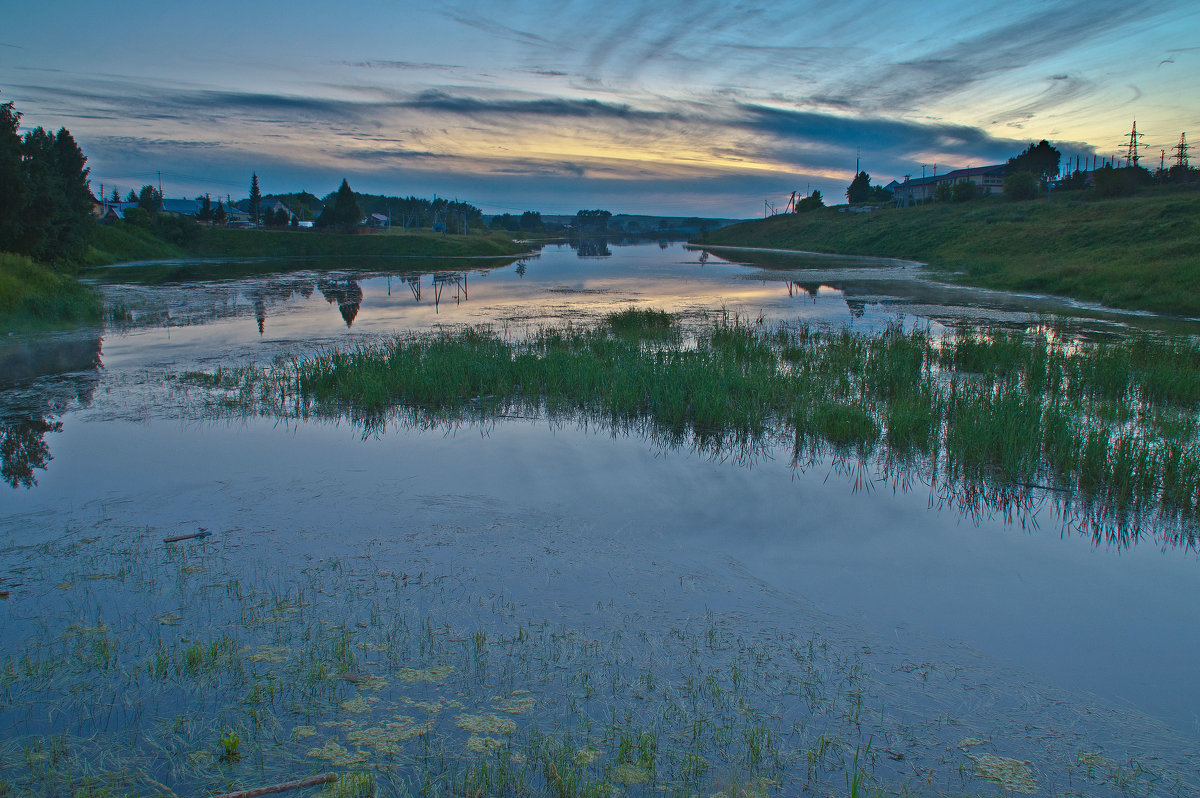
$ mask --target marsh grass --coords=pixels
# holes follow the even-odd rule
[[[102,304],[98,295],[89,288],[79,283],[72,274],[60,273],[25,256],[0,252],[0,329],[7,331],[18,329],[65,325],[83,322],[97,322],[101,318]]]
[[[348,415],[368,433],[399,417],[420,424],[454,423],[515,413],[587,418],[716,455],[762,451],[782,440],[792,440],[794,464],[815,461],[823,453],[891,464],[907,463],[919,476],[972,506],[982,497],[1012,496],[1017,507],[1033,503],[1032,491],[1049,491],[1083,527],[1108,530],[1126,542],[1142,528],[1175,527],[1170,542],[1192,546],[1200,503],[1200,344],[1192,340],[1141,335],[1109,341],[1071,341],[1054,330],[969,332],[935,338],[927,331],[893,325],[876,335],[788,326],[769,328],[726,316],[686,337],[668,314],[632,308],[610,316],[597,328],[544,328],[513,340],[483,328],[397,338],[282,363],[267,369],[247,368],[183,375],[181,384],[206,388],[224,410],[296,417]]]

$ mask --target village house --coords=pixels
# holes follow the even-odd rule
[[[943,174],[917,178],[906,177],[904,181],[889,187],[897,204],[902,205],[924,202],[933,199],[939,183],[952,185],[965,181],[973,183],[977,186],[980,195],[1003,194],[1006,164],[992,165],[953,170]]]

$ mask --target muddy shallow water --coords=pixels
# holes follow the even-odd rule
[[[1195,333],[1188,323],[931,284],[903,265],[860,270],[821,260],[800,271],[747,267],[674,244],[617,247],[601,258],[554,246],[521,263],[445,265],[412,281],[375,263],[331,273],[300,270],[207,282],[108,283],[103,290],[121,318],[97,335],[14,341],[3,402],[8,431],[26,423],[28,487],[4,487],[0,507],[0,641],[13,668],[0,709],[2,780],[21,785],[18,749],[33,735],[62,734],[85,761],[92,741],[134,730],[184,763],[167,769],[133,745],[119,766],[185,791],[321,768],[378,768],[381,788],[420,790],[377,761],[421,762],[432,736],[461,767],[530,731],[567,734],[596,777],[625,790],[718,791],[761,777],[761,790],[842,792],[859,769],[877,786],[938,794],[1191,794],[1200,789],[1200,636],[1198,554],[1148,530],[1140,540],[1092,538],[1048,496],[1021,512],[962,508],[916,475],[888,480],[878,462],[823,457],[797,466],[784,444],[744,456],[697,451],[583,419],[507,418],[453,426],[394,424],[368,435],[348,422],[222,417],[167,376],[444,325],[486,324],[515,333],[542,324],[586,323],[632,304],[669,310],[700,326],[722,312],[749,319],[880,328],[901,316],[908,325],[1058,325],[1075,335],[1121,335],[1130,327]],[[356,642],[354,672],[375,673],[382,685],[342,680],[327,690],[266,700],[272,721],[243,718],[246,690],[311,673],[304,649],[334,627]],[[71,697],[69,665],[17,666],[31,649],[52,664],[100,637],[124,641],[94,677],[114,703],[102,717]],[[237,699],[198,708],[188,646],[219,637],[250,660],[204,688]],[[256,741],[256,759],[215,759],[216,738],[229,727]],[[617,742],[659,734],[654,768]],[[118,709],[133,679],[147,696],[145,712]],[[202,528],[210,538],[162,545],[162,537]],[[307,624],[304,636],[288,630],[279,606]],[[66,706],[48,719],[26,699]],[[161,651],[162,679],[129,675],[153,671]],[[271,623],[247,619],[270,604]],[[182,716],[170,738],[158,727]],[[694,731],[708,717],[716,731]]]

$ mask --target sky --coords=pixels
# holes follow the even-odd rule
[[[0,26],[0,102],[13,101],[25,127],[68,128],[88,157],[94,191],[161,183],[166,197],[247,196],[252,172],[265,193],[306,190],[323,197],[346,179],[357,192],[459,198],[492,213],[568,213],[597,207],[625,213],[746,218],[763,215],[766,201],[782,208],[791,192],[821,191],[828,205],[843,201],[857,162],[878,185],[910,175],[1002,162],[1044,137],[1069,157],[1122,153],[1135,119],[1147,165],[1155,166],[1191,130],[1200,144],[1200,5],[1193,1],[1018,0],[1004,4],[936,0],[742,3],[735,0],[411,2],[124,2],[6,3]]]

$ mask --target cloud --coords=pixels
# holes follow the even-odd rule
[[[462,69],[462,67],[448,64],[410,62],[394,60],[368,60],[366,61],[341,61],[340,64],[356,68],[410,71],[454,71]]]

